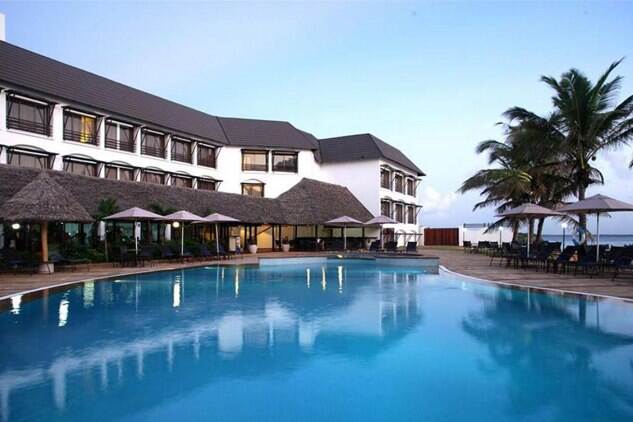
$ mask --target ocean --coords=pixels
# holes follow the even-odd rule
[[[600,244],[609,244],[615,246],[633,245],[633,234],[620,235],[606,234],[600,234]],[[562,242],[563,238],[562,234],[558,235],[554,235],[544,234],[543,236],[544,240],[552,242]],[[573,240],[578,241],[577,237],[569,234],[565,236],[565,241],[566,245],[572,245]],[[589,242],[590,244],[595,243],[595,240],[590,240]]]

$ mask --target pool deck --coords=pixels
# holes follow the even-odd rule
[[[605,277],[590,277],[582,275],[548,273],[531,269],[517,269],[500,266],[495,262],[491,267],[489,256],[467,253],[458,248],[440,247],[426,247],[422,249],[422,253],[440,257],[440,264],[451,271],[464,275],[485,280],[514,285],[533,288],[557,290],[566,292],[615,297],[624,299],[633,300],[633,277],[626,275],[614,280],[609,276]]]
[[[486,256],[466,253],[457,248],[427,247],[421,250],[423,255],[439,257],[441,265],[451,271],[464,275],[486,280],[526,287],[557,290],[567,292],[615,297],[633,300],[633,280],[631,276],[613,281],[609,278],[564,275],[501,267],[497,265],[489,266],[490,259]],[[109,264],[94,264],[89,267],[82,266],[73,272],[69,271],[57,272],[53,274],[0,274],[0,299],[14,294],[87,280],[94,280],[147,272],[172,270],[197,266],[218,264],[229,265],[240,265],[257,264],[259,258],[282,258],[331,255],[320,252],[292,252],[286,253],[272,252],[253,255],[244,255],[234,259],[222,260],[199,261],[186,263],[155,263],[151,266],[136,268],[128,268],[114,267]]]

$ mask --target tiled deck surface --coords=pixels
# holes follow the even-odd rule
[[[611,296],[633,300],[633,276],[628,274],[613,280],[610,276],[590,278],[579,273],[576,277],[572,274],[559,274],[549,273],[532,269],[516,269],[498,265],[497,261],[491,266],[489,257],[483,255],[464,253],[461,249],[436,247],[425,247],[422,253],[438,256],[442,265],[451,271],[478,278],[529,287],[554,289],[577,293]]]
[[[529,287],[556,289],[565,291],[618,297],[633,300],[633,277],[629,276],[614,281],[609,278],[592,278],[581,275],[564,275],[509,268],[497,265],[489,266],[490,259],[484,255],[471,254],[452,248],[427,247],[421,250],[424,255],[439,256],[441,264],[451,271],[478,278]],[[322,255],[322,253],[280,253],[261,253],[256,256],[248,255],[229,260],[185,263],[157,263],[152,266],[137,268],[122,268],[104,264],[91,265],[89,269],[82,266],[73,272],[65,271],[52,274],[0,274],[0,298],[20,292],[79,281],[119,276],[147,271],[168,270],[194,266],[220,263],[230,265],[256,264],[259,257],[293,257]]]

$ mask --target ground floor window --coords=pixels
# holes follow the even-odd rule
[[[132,168],[123,167],[110,165],[106,165],[105,177],[109,179],[116,180],[130,181],[134,181],[134,169]]]
[[[173,175],[171,179],[172,181],[172,185],[174,186],[190,188],[192,187],[192,179],[188,177],[178,176]]]
[[[83,161],[71,159],[64,159],[64,171],[70,173],[78,175],[86,176],[90,176],[94,177],[97,176],[97,163],[95,162]]]
[[[165,174],[163,173],[151,171],[144,171],[142,177],[142,181],[147,183],[158,184],[164,184],[165,182]]]
[[[242,195],[258,197],[263,197],[264,195],[264,184],[262,183],[242,183]]]
[[[7,163],[14,166],[31,168],[40,169],[49,169],[49,156],[45,155],[27,153],[23,152],[13,151],[8,151],[7,158]]]
[[[215,191],[216,189],[216,182],[212,180],[198,179],[197,186],[198,189],[203,190]]]

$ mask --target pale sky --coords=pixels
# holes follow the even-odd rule
[[[516,104],[543,114],[549,110],[551,93],[538,79],[543,74],[557,76],[571,67],[577,67],[594,79],[614,60],[627,57],[616,73],[624,76],[623,95],[633,95],[633,2],[493,3],[400,2],[188,3],[58,3],[0,2],[0,12],[7,16],[7,41],[23,47],[212,114],[230,116],[286,120],[318,137],[370,132],[402,150],[428,174],[422,184],[422,224],[437,227],[452,227],[467,222],[492,222],[493,210],[470,212],[479,195],[454,194],[463,180],[485,165],[485,159],[473,153],[477,142],[501,136],[495,124],[504,110]],[[600,155],[597,165],[605,172],[607,185],[591,189],[633,203],[633,170],[627,169],[633,150],[628,148]],[[633,213],[603,220],[603,233],[633,233]],[[546,231],[558,234],[559,228],[551,223]]]

